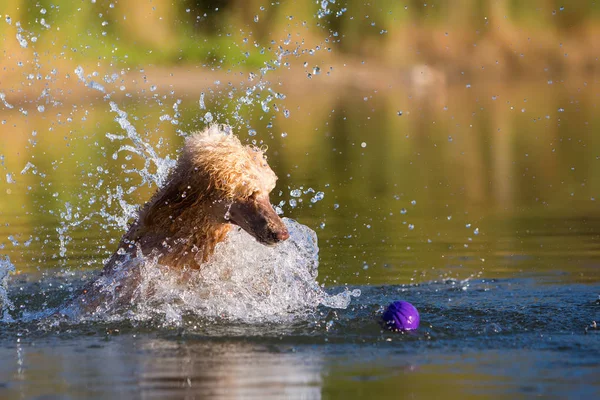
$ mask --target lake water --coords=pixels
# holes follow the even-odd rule
[[[88,321],[52,324],[43,318],[44,311],[60,305],[100,269],[123,233],[122,211],[116,197],[141,205],[156,187],[146,184],[129,194],[114,196],[119,185],[126,190],[143,182],[139,174],[125,171],[143,168],[143,157],[123,151],[113,156],[128,140],[106,135],[125,135],[107,101],[84,98],[76,104],[55,104],[40,112],[30,105],[26,116],[17,108],[1,111],[0,252],[17,270],[8,279],[6,297],[13,303],[0,325],[0,398],[274,397],[309,398],[347,397],[470,398],[596,398],[600,393],[600,332],[590,325],[600,319],[600,150],[597,82],[578,78],[548,83],[546,79],[531,83],[452,85],[427,89],[395,86],[381,91],[319,85],[314,79],[295,95],[288,92],[289,118],[265,113],[256,107],[241,111],[245,123],[235,127],[241,139],[268,146],[269,163],[280,178],[270,200],[281,205],[285,215],[315,230],[319,241],[319,282],[330,293],[361,289],[345,310],[319,306],[307,314],[281,321],[240,321],[189,315],[175,325],[161,318]],[[185,133],[204,127],[196,93],[156,96],[114,99],[143,138],[161,156],[174,158]],[[421,327],[413,333],[383,331],[378,320],[385,305],[400,298],[412,302],[421,312]],[[219,121],[232,120],[232,109],[218,92],[205,100]],[[317,191],[325,193],[322,200],[311,202]],[[174,112],[175,98],[183,99]],[[300,198],[290,195],[300,188]]]

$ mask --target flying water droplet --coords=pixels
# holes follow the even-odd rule
[[[324,192],[317,192],[313,198],[310,199],[311,203],[315,203],[323,199],[324,197]]]

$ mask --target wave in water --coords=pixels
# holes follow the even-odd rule
[[[354,297],[361,295],[359,290],[350,291],[346,290],[334,295],[329,294],[316,282],[318,271],[318,247],[316,233],[308,227],[288,218],[283,218],[290,234],[289,240],[272,247],[262,245],[244,231],[236,227],[230,231],[225,241],[217,245],[213,258],[199,270],[179,271],[160,264],[155,258],[139,256],[130,261],[129,267],[107,277],[101,276],[94,284],[94,290],[102,291],[102,302],[92,311],[84,309],[78,301],[59,307],[58,312],[70,322],[134,320],[139,321],[153,320],[172,325],[179,325],[186,317],[195,317],[251,323],[282,322],[306,318],[313,314],[319,305],[334,308],[346,308]],[[20,320],[44,319],[53,314],[52,319],[57,317],[56,309],[30,313],[25,310],[21,315]],[[4,311],[8,311],[12,306],[6,290],[6,278],[0,289],[0,296]],[[2,263],[0,277],[7,275],[12,264]],[[118,286],[128,281],[136,283],[125,290],[117,290]],[[4,312],[6,319],[9,313]]]

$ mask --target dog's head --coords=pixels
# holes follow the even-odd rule
[[[198,185],[204,187],[204,199],[210,202],[210,213],[217,219],[238,225],[261,243],[271,245],[290,237],[287,228],[270,203],[269,195],[275,186],[277,178],[269,166],[263,150],[253,146],[243,146],[237,137],[232,134],[229,127],[213,125],[205,131],[192,135],[187,139],[182,157],[190,170],[186,173],[202,178]]]

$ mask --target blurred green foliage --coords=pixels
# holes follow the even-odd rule
[[[248,0],[109,0],[83,1],[58,0],[13,0],[0,3],[0,14],[11,17],[12,24],[0,23],[5,53],[17,44],[14,37],[17,21],[28,35],[40,37],[35,47],[61,54],[66,58],[107,59],[119,65],[198,63],[216,68],[238,66],[256,67],[273,58],[273,49],[287,38],[296,47],[318,45],[335,48],[338,56],[374,59],[385,65],[398,66],[422,63],[449,68],[474,70],[496,65],[510,71],[531,69],[541,65],[558,69],[595,70],[597,66],[600,8],[598,2],[579,0],[564,4],[555,0],[518,1],[514,0],[466,0],[459,2],[449,0],[419,1],[382,0],[367,2],[363,0],[339,0],[328,3],[314,0],[280,1]]]

